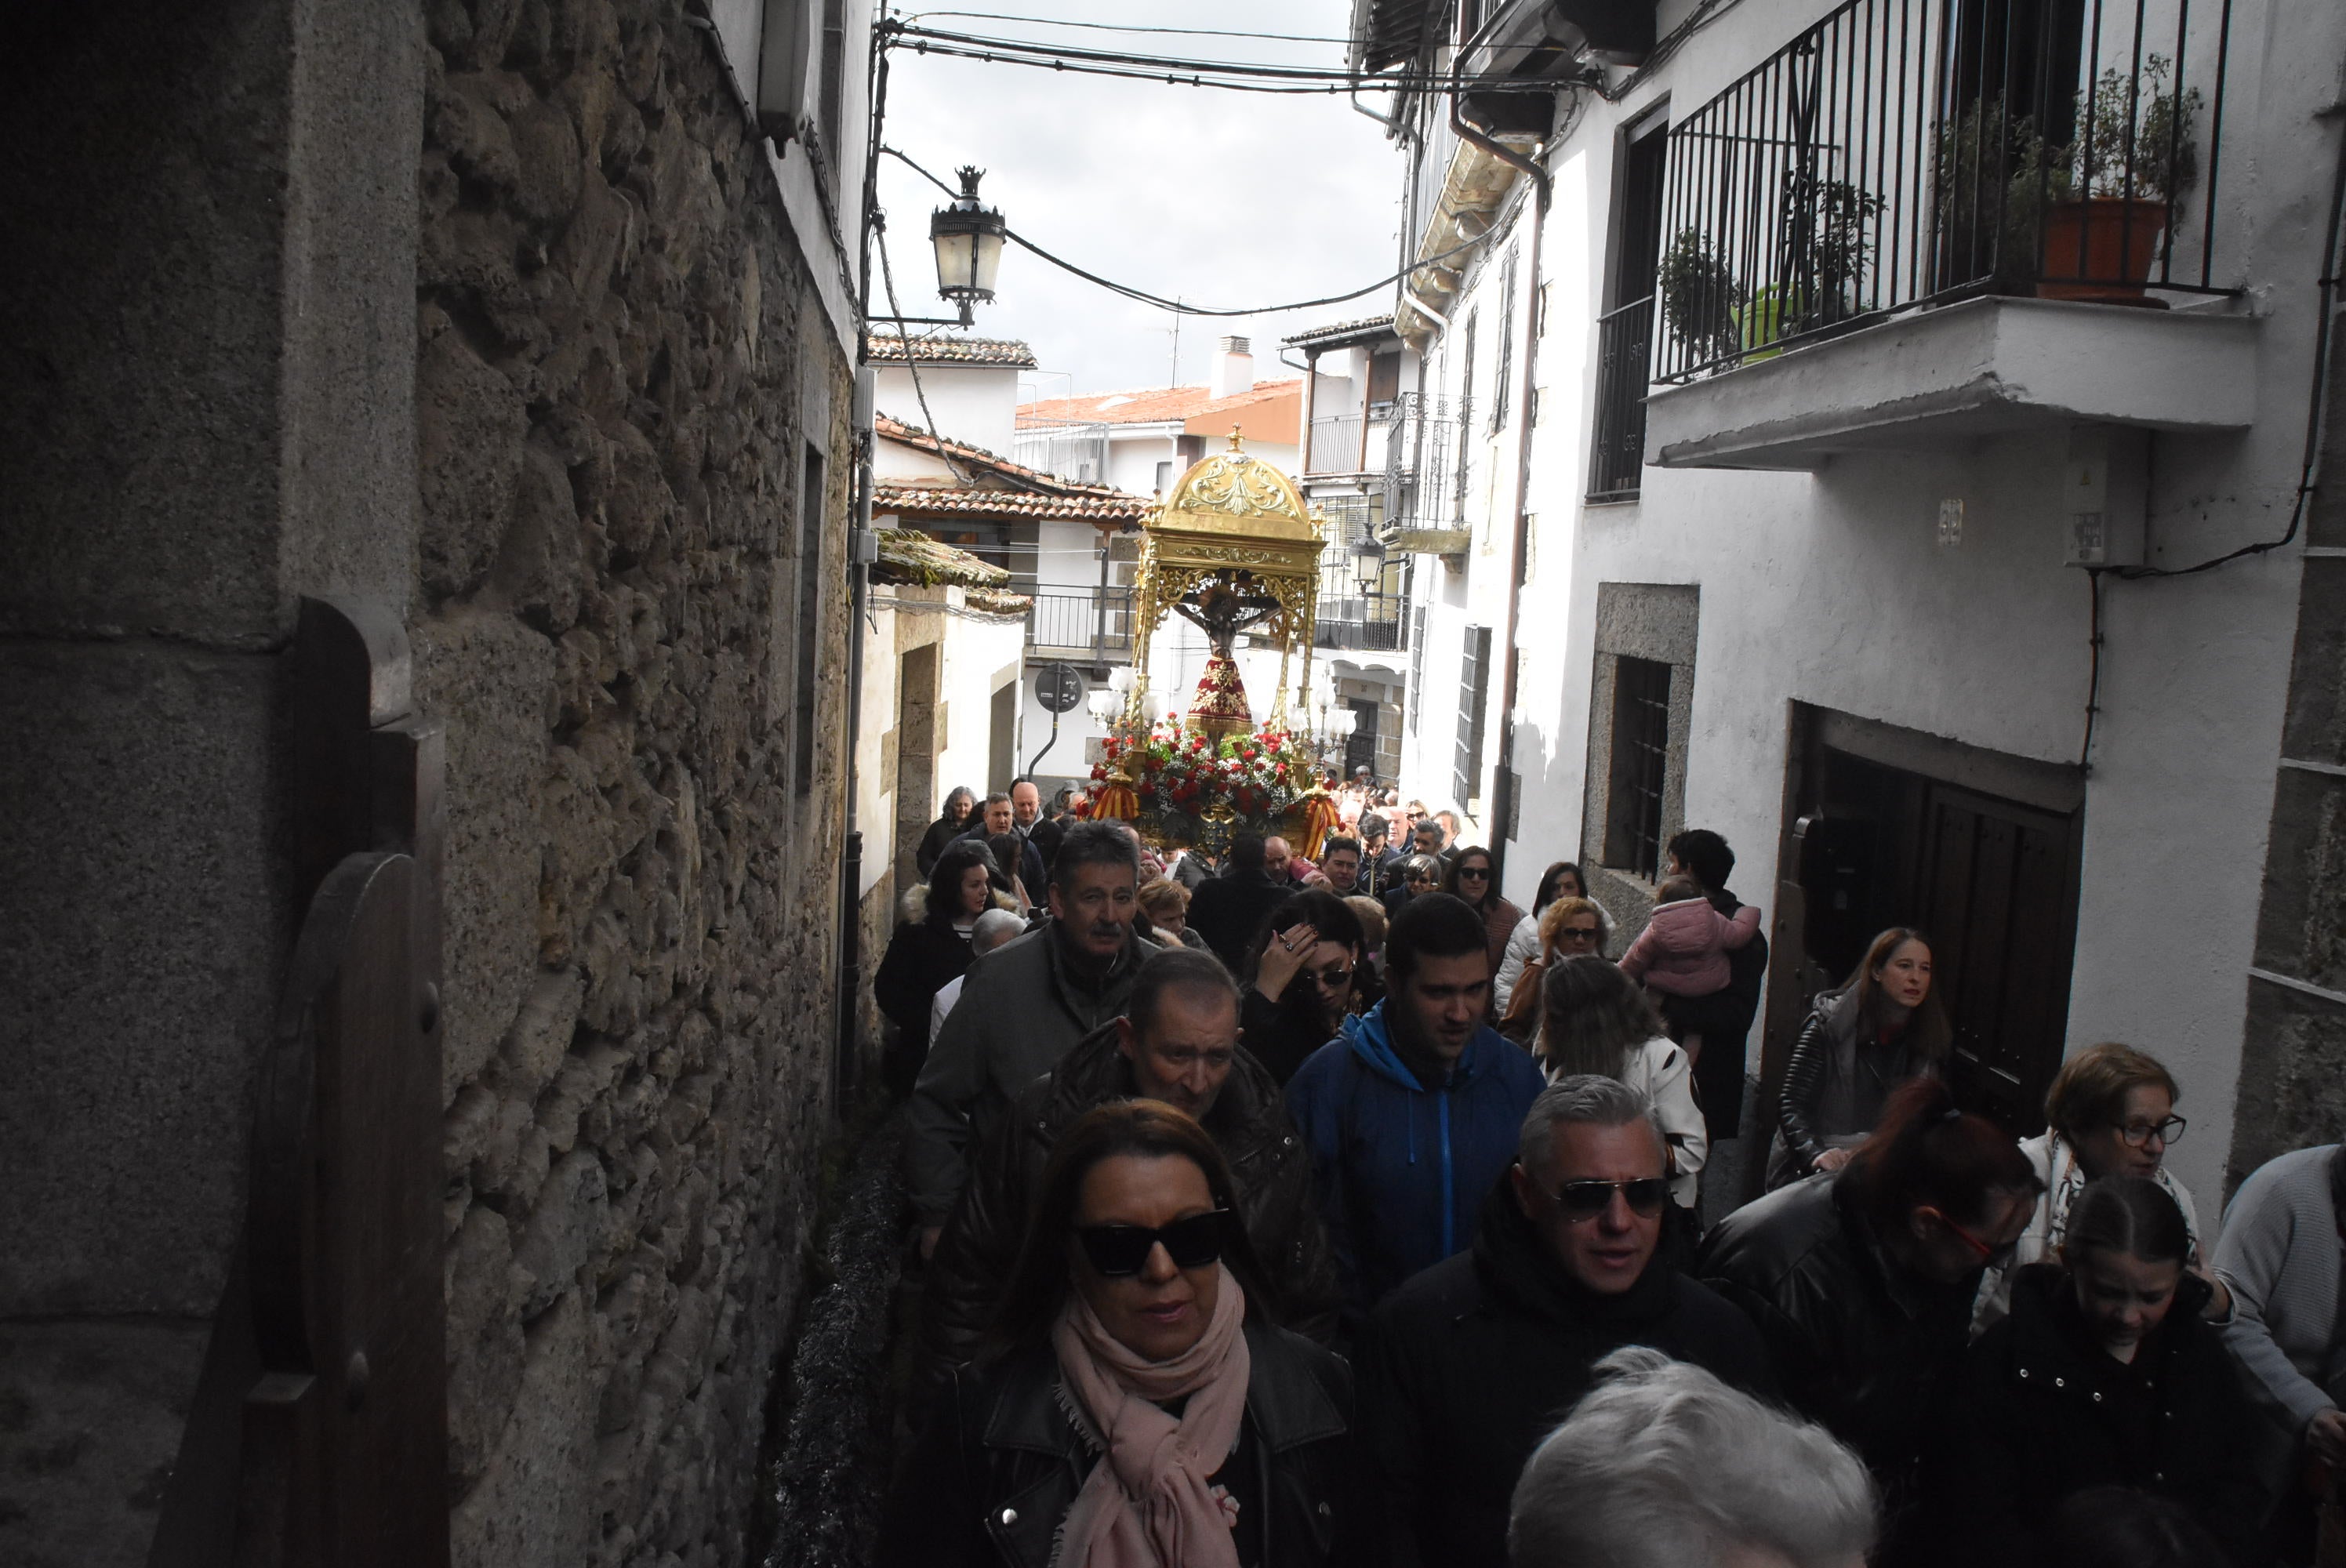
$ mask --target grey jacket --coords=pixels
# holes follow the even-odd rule
[[[2235,1315],[2224,1330],[2225,1341],[2249,1373],[2253,1392],[2282,1415],[2293,1433],[2346,1393],[2346,1346],[2339,1343],[2341,1244],[2331,1187],[2331,1145],[2294,1151],[2265,1163],[2244,1181],[2226,1212],[2212,1266],[2234,1294]]]
[[[910,1196],[920,1225],[943,1226],[967,1176],[967,1153],[998,1124],[1015,1097],[1096,1029],[1123,1013],[1137,969],[1156,945],[1133,934],[1098,987],[1085,986],[1066,960],[1055,922],[1049,922],[978,959],[966,972],[961,995],[922,1066],[908,1109],[911,1141],[906,1160]]]

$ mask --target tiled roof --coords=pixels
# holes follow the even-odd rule
[[[911,362],[991,366],[1032,370],[1038,366],[1030,346],[1023,341],[915,333],[910,337]],[[905,339],[895,332],[873,331],[867,335],[866,359],[869,363],[908,363]]]
[[[1334,347],[1394,334],[1392,315],[1388,313],[1355,321],[1311,329],[1282,340],[1285,345],[1292,347]]]
[[[971,608],[1006,617],[1024,617],[1031,607],[1031,597],[1009,590],[1010,573],[914,529],[876,529],[878,559],[874,574],[880,581],[929,586],[952,584],[964,588],[964,603]]]
[[[1137,524],[1150,504],[1147,498],[1117,493],[1091,494],[1100,487],[1086,487],[1086,494],[1051,494],[1015,490],[881,483],[874,486],[874,512],[895,514],[909,519],[944,518],[1083,521],[1107,527]]]
[[[874,508],[910,517],[974,518],[1085,521],[1104,527],[1136,526],[1150,504],[1150,499],[1102,484],[1066,480],[966,443],[941,438],[884,414],[875,416],[875,433],[883,439],[949,458],[974,482],[968,484],[882,482],[875,485]]]
[[[1177,423],[1235,412],[1284,398],[1300,398],[1300,378],[1255,382],[1250,389],[1226,398],[1215,399],[1207,386],[1193,386],[1146,389],[1045,400],[1019,405],[1016,421],[1021,428],[1036,428],[1065,423]]]

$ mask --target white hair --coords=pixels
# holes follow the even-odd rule
[[[1519,1130],[1518,1162],[1527,1171],[1547,1176],[1556,1163],[1556,1129],[1565,1125],[1624,1125],[1642,1122],[1651,1129],[1666,1163],[1669,1145],[1657,1109],[1645,1094],[1616,1079],[1588,1074],[1576,1074],[1559,1080],[1542,1092],[1533,1102]]]
[[[1528,1460],[1514,1493],[1508,1535],[1512,1568],[1713,1568],[1734,1548],[1771,1550],[1798,1568],[1822,1568],[1862,1556],[1875,1540],[1876,1502],[1872,1481],[1859,1459],[1820,1427],[1777,1411],[1699,1369],[1641,1346],[1619,1349],[1597,1364],[1599,1381]]]
[[[1027,924],[1016,913],[994,907],[983,911],[974,922],[971,934],[972,952],[976,954],[983,954],[1024,933]]]

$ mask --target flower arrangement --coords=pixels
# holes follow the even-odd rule
[[[1162,722],[1144,731],[1114,734],[1103,743],[1104,760],[1091,770],[1095,783],[1129,785],[1141,818],[1166,842],[1194,842],[1203,838],[1202,825],[1209,819],[1268,833],[1280,831],[1285,820],[1321,782],[1311,752],[1283,728],[1270,725],[1215,740],[1172,722]]]

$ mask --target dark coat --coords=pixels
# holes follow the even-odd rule
[[[1756,934],[1744,947],[1728,952],[1730,979],[1726,989],[1699,997],[1664,996],[1660,1003],[1667,1021],[1678,1034],[1699,1033],[1703,1044],[1694,1074],[1709,1139],[1713,1141],[1739,1136],[1746,1082],[1748,1041],[1768,971],[1768,944],[1764,934]],[[1744,906],[1731,892],[1721,890],[1705,894],[1718,913],[1730,918]]]
[[[1282,1087],[1311,1054],[1331,1038],[1310,998],[1297,994],[1302,984],[1300,975],[1278,1002],[1266,999],[1250,984],[1242,991],[1240,1018],[1243,1041],[1247,1048]]]
[[[1893,1520],[1913,1505],[1922,1455],[1964,1356],[1979,1274],[1950,1286],[1926,1280],[1898,1266],[1882,1249],[1856,1202],[1862,1164],[1781,1188],[1728,1216],[1706,1236],[1694,1268],[1697,1278],[1748,1313],[1758,1325],[1790,1403],[1854,1449],[1885,1490],[1885,1519]]]
[[[915,861],[919,875],[924,879],[931,875],[937,862],[953,841],[963,836],[973,822],[968,817],[958,824],[942,816],[926,831],[916,851]]]
[[[1289,1110],[1312,1153],[1320,1199],[1337,1260],[1348,1319],[1357,1321],[1407,1278],[1469,1246],[1484,1196],[1514,1160],[1523,1118],[1546,1082],[1529,1054],[1487,1028],[1474,1034],[1444,1081],[1427,1088],[1401,1059],[1387,1031],[1384,1003],[1364,1014],[1345,1019],[1343,1034],[1313,1054],[1287,1086]]]
[[[1235,975],[1242,976],[1246,953],[1273,908],[1295,890],[1291,884],[1274,881],[1264,873],[1230,868],[1195,889],[1186,921],[1201,934],[1210,949]]]
[[[1916,1047],[1912,1030],[1905,1029],[1886,1040],[1873,1039],[1857,1004],[1855,987],[1819,994],[1790,1053],[1779,1100],[1779,1126],[1770,1162],[1769,1181],[1771,1187],[1807,1176],[1822,1151],[1863,1136],[1877,1125],[1888,1095],[1908,1078],[1931,1070],[1931,1064]]]
[[[2251,1446],[2242,1440],[2256,1421],[2236,1364],[2199,1310],[2209,1294],[2204,1282],[2188,1275],[2161,1328],[2143,1341],[2132,1364],[2119,1363],[2093,1343],[2058,1267],[2037,1264],[2014,1277],[2011,1314],[1985,1332],[1966,1357],[1928,1478],[1933,1538],[1946,1564],[2035,1564],[2053,1515],[2064,1498],[2093,1487],[2127,1486],[2168,1496],[2185,1505],[2229,1553],[2232,1568],[2267,1563],[2257,1528],[2263,1500]]]
[[[1027,831],[1028,841],[1037,852],[1046,876],[1069,825],[1067,819],[1040,818]]]
[[[1001,1119],[1020,1093],[1093,1033],[1123,1013],[1139,967],[1158,947],[1134,933],[1105,973],[1089,974],[1066,954],[1056,922],[1047,922],[977,959],[969,971],[960,1000],[922,1064],[906,1113],[910,1134],[906,1160],[908,1192],[921,1224],[943,1226],[966,1177],[966,1157]]]
[[[1413,896],[1400,875],[1399,870],[1395,869],[1392,881],[1378,895],[1390,921],[1399,914],[1402,907]]]
[[[1045,1164],[1065,1130],[1087,1110],[1135,1095],[1128,1064],[1117,1048],[1118,1031],[1112,1023],[1094,1033],[1021,1094],[1003,1125],[977,1150],[967,1184],[930,1264],[923,1316],[923,1346],[934,1370],[974,1358],[1016,1258]],[[1247,1233],[1278,1299],[1271,1303],[1280,1321],[1324,1340],[1333,1333],[1336,1300],[1333,1265],[1312,1192],[1311,1157],[1289,1120],[1279,1087],[1243,1048],[1203,1125],[1231,1165]]]
[[[1058,1402],[1056,1359],[1047,1346],[1023,1349],[982,1369],[958,1371],[931,1412],[884,1513],[874,1568],[1046,1568],[1056,1532],[1097,1458]],[[1353,1437],[1352,1378],[1342,1360],[1293,1334],[1251,1321],[1245,1329],[1251,1368],[1239,1444],[1212,1479],[1239,1504],[1235,1533],[1240,1562],[1251,1568],[1312,1568],[1380,1561],[1363,1501]]]
[[[1595,1363],[1624,1345],[1649,1346],[1765,1399],[1777,1391],[1760,1338],[1749,1318],[1680,1271],[1683,1258],[1669,1236],[1635,1287],[1616,1297],[1588,1291],[1566,1274],[1522,1213],[1509,1183],[1500,1182],[1485,1202],[1473,1247],[1415,1276],[1380,1306],[1354,1359],[1361,1386],[1360,1430],[1387,1524],[1393,1563],[1505,1568],[1508,1511],[1516,1479],[1534,1449],[1590,1388]]]
[[[938,990],[968,969],[974,957],[970,934],[923,918],[899,923],[873,979],[873,992],[880,1009],[909,1038],[926,1047],[932,1003]]]

